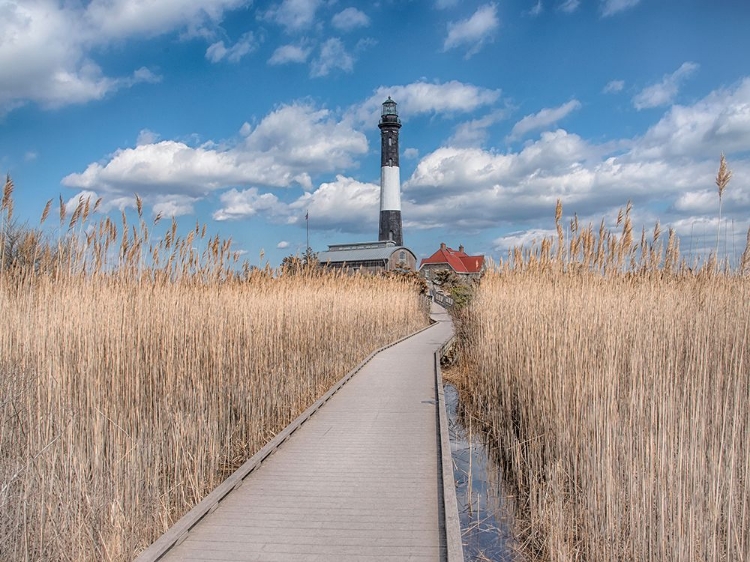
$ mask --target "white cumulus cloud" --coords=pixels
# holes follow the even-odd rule
[[[750,84],[750,78],[745,78],[734,88],[718,89],[690,106],[675,105],[654,125],[645,134],[639,141],[634,151],[634,158],[699,158],[722,153],[741,152],[750,150]]]
[[[109,76],[95,59],[97,52],[114,42],[139,37],[151,37],[181,30],[198,30],[207,26],[215,26],[222,18],[225,11],[238,7],[248,0],[165,0],[161,2],[134,2],[130,0],[94,0],[90,2],[60,2],[56,0],[6,0],[0,6],[0,88],[0,115],[31,101],[50,108],[98,100],[118,90],[140,83],[158,81],[159,77],[149,69],[139,68],[126,75]]]
[[[350,232],[375,232],[377,228],[379,206],[380,186],[372,183],[362,182],[356,179],[337,174],[335,181],[322,183],[314,192],[306,194],[290,205],[290,212],[294,214],[293,222],[299,223],[304,221],[304,214],[300,211],[308,209],[310,225],[320,229],[338,229]]]
[[[305,103],[296,103],[280,107],[263,118],[257,126],[243,125],[243,135],[233,147],[209,143],[199,146],[191,146],[182,141],[168,140],[157,141],[151,132],[140,134],[142,144],[118,150],[104,160],[89,164],[83,172],[70,174],[61,181],[65,186],[99,192],[110,200],[139,193],[147,204],[165,203],[166,199],[183,210],[211,192],[236,186],[283,188],[295,185],[305,190],[313,189],[311,176],[356,167],[356,157],[366,153],[368,146],[366,136],[327,111]]]
[[[368,26],[370,22],[369,17],[363,12],[353,7],[349,7],[334,15],[331,22],[334,28],[344,31],[350,31],[357,28]]]
[[[603,93],[615,93],[619,92],[623,90],[625,84],[623,80],[613,80],[608,82],[603,89]]]
[[[497,14],[497,6],[493,4],[488,4],[478,8],[474,14],[467,19],[448,24],[448,33],[443,46],[445,51],[460,47],[467,47],[467,58],[477,53],[484,44],[492,40],[496,31],[499,27],[499,20]]]
[[[216,42],[210,45],[207,50],[205,55],[208,60],[215,63],[225,59],[229,62],[237,62],[246,55],[254,51],[257,47],[257,40],[252,32],[247,32],[233,45],[226,47],[223,41]]]
[[[165,217],[175,217],[193,214],[194,210],[194,204],[200,198],[176,194],[166,194],[157,196],[150,199],[153,214],[158,215],[160,214]]]
[[[572,13],[576,11],[580,5],[580,0],[565,0],[559,6],[559,10],[568,13]]]
[[[562,129],[542,132],[538,140],[526,143],[520,150],[504,152],[450,143],[423,156],[412,174],[403,184],[405,216],[411,228],[422,229],[441,227],[470,232],[480,229],[525,224],[529,228],[496,239],[496,251],[544,235],[538,226],[551,224],[557,199],[561,199],[567,212],[577,212],[584,225],[589,221],[598,223],[603,215],[612,224],[619,208],[631,200],[638,211],[633,215],[637,229],[642,225],[652,228],[657,217],[649,208],[658,207],[663,228],[671,226],[680,234],[692,240],[694,228],[697,242],[689,244],[694,254],[713,249],[699,241],[712,233],[715,244],[718,198],[714,183],[720,152],[727,154],[734,177],[724,195],[724,226],[732,243],[744,248],[744,236],[750,222],[750,185],[734,180],[750,175],[750,77],[732,87],[718,89],[690,106],[674,106],[642,136],[599,145]]]
[[[326,76],[335,70],[340,70],[346,72],[352,72],[354,65],[354,59],[352,55],[348,53],[340,39],[336,38],[330,38],[321,45],[318,57],[312,61],[311,72],[311,77],[321,77]]]
[[[265,19],[272,21],[282,26],[289,32],[295,32],[310,28],[314,24],[317,11],[321,5],[321,0],[284,0],[280,3],[270,8],[265,14]]]
[[[243,190],[231,189],[220,196],[222,207],[213,214],[214,220],[236,220],[250,218],[260,214],[269,221],[284,224],[303,224],[308,213],[310,225],[317,229],[324,230],[340,229],[349,232],[364,232],[373,231],[377,226],[380,188],[378,184],[366,183],[341,175],[337,175],[335,181],[322,183],[316,190],[304,194],[290,203],[284,203],[271,193],[263,193],[255,188]]]
[[[543,129],[555,124],[574,111],[579,109],[582,105],[579,101],[574,99],[560,106],[553,108],[545,108],[534,114],[527,115],[514,125],[510,137],[514,139],[521,138],[529,132],[535,130]]]
[[[684,80],[696,72],[699,67],[698,63],[690,62],[684,62],[675,72],[664,76],[661,82],[646,87],[633,98],[633,105],[639,110],[667,105],[673,102]]]
[[[148,129],[142,129],[139,133],[137,138],[136,145],[138,146],[142,145],[153,144],[157,142],[159,138],[158,134]]]
[[[450,117],[460,114],[472,113],[478,109],[492,105],[500,99],[501,91],[479,87],[453,80],[443,83],[432,83],[420,81],[405,85],[387,86],[380,87],[364,102],[351,109],[353,118],[362,123],[378,122],[383,102],[390,96],[398,104],[397,109],[404,119],[426,114],[444,115]]]
[[[601,8],[603,17],[611,16],[622,11],[632,8],[639,4],[641,0],[602,0]]]
[[[232,189],[221,194],[220,199],[222,207],[213,213],[213,218],[219,221],[253,217],[261,211],[269,218],[273,218],[284,213],[285,207],[273,193],[262,193],[256,188],[250,188],[245,190]]]
[[[294,63],[305,63],[312,52],[312,48],[306,46],[289,44],[278,47],[274,52],[268,61],[268,65],[280,65]]]
[[[492,242],[493,250],[503,255],[514,248],[519,247],[529,248],[534,244],[538,246],[544,238],[557,238],[557,234],[556,230],[533,228],[528,230],[513,232],[497,238]]]
[[[455,132],[448,143],[453,146],[471,146],[480,145],[486,141],[489,137],[488,129],[500,121],[507,119],[507,111],[503,110],[497,110],[477,119],[462,123],[456,128]]]

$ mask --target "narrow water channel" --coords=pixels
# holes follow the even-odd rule
[[[503,493],[502,476],[497,466],[492,459],[483,434],[477,433],[468,421],[464,422],[458,412],[459,406],[458,392],[452,385],[446,384],[444,390],[456,485],[457,500],[461,525],[464,556],[466,562],[516,562],[521,559],[514,547],[512,531],[512,506],[508,497]]]

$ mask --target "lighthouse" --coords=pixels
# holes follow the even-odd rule
[[[378,126],[381,132],[381,175],[379,241],[393,241],[398,246],[403,246],[400,191],[399,146],[399,131],[401,124],[397,111],[397,104],[389,97],[382,105],[381,119]]]
[[[340,244],[329,244],[328,251],[319,252],[317,256],[322,267],[362,272],[377,273],[385,271],[417,271],[417,257],[411,250],[403,246],[400,191],[399,150],[399,130],[401,126],[396,107],[396,103],[389,97],[382,105],[382,111],[379,126],[381,133],[381,180],[379,237],[377,242],[359,242]]]

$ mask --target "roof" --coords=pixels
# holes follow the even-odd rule
[[[391,240],[386,240],[382,241],[360,242],[337,244],[330,244],[328,252],[337,251],[379,248],[392,247],[396,247],[396,243]]]
[[[396,246],[393,242],[383,243],[362,243],[329,245],[329,251],[319,252],[317,257],[320,264],[333,263],[352,263],[364,261],[387,261],[397,251],[404,250],[414,255],[408,248],[401,246]]]
[[[472,256],[464,253],[462,245],[459,250],[455,250],[442,243],[440,248],[428,258],[423,259],[420,265],[420,269],[427,264],[447,264],[457,273],[478,273],[482,271],[484,264],[484,255],[478,255]]]

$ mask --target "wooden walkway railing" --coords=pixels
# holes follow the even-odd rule
[[[454,305],[454,300],[452,296],[443,293],[438,291],[433,291],[433,298],[435,303],[445,308],[452,308]]]
[[[138,557],[137,562],[219,560],[251,561],[312,560],[326,561],[425,560],[463,562],[462,550],[439,362],[443,347],[452,336],[452,324],[444,309],[432,304],[434,325],[371,355],[254,456]]]

